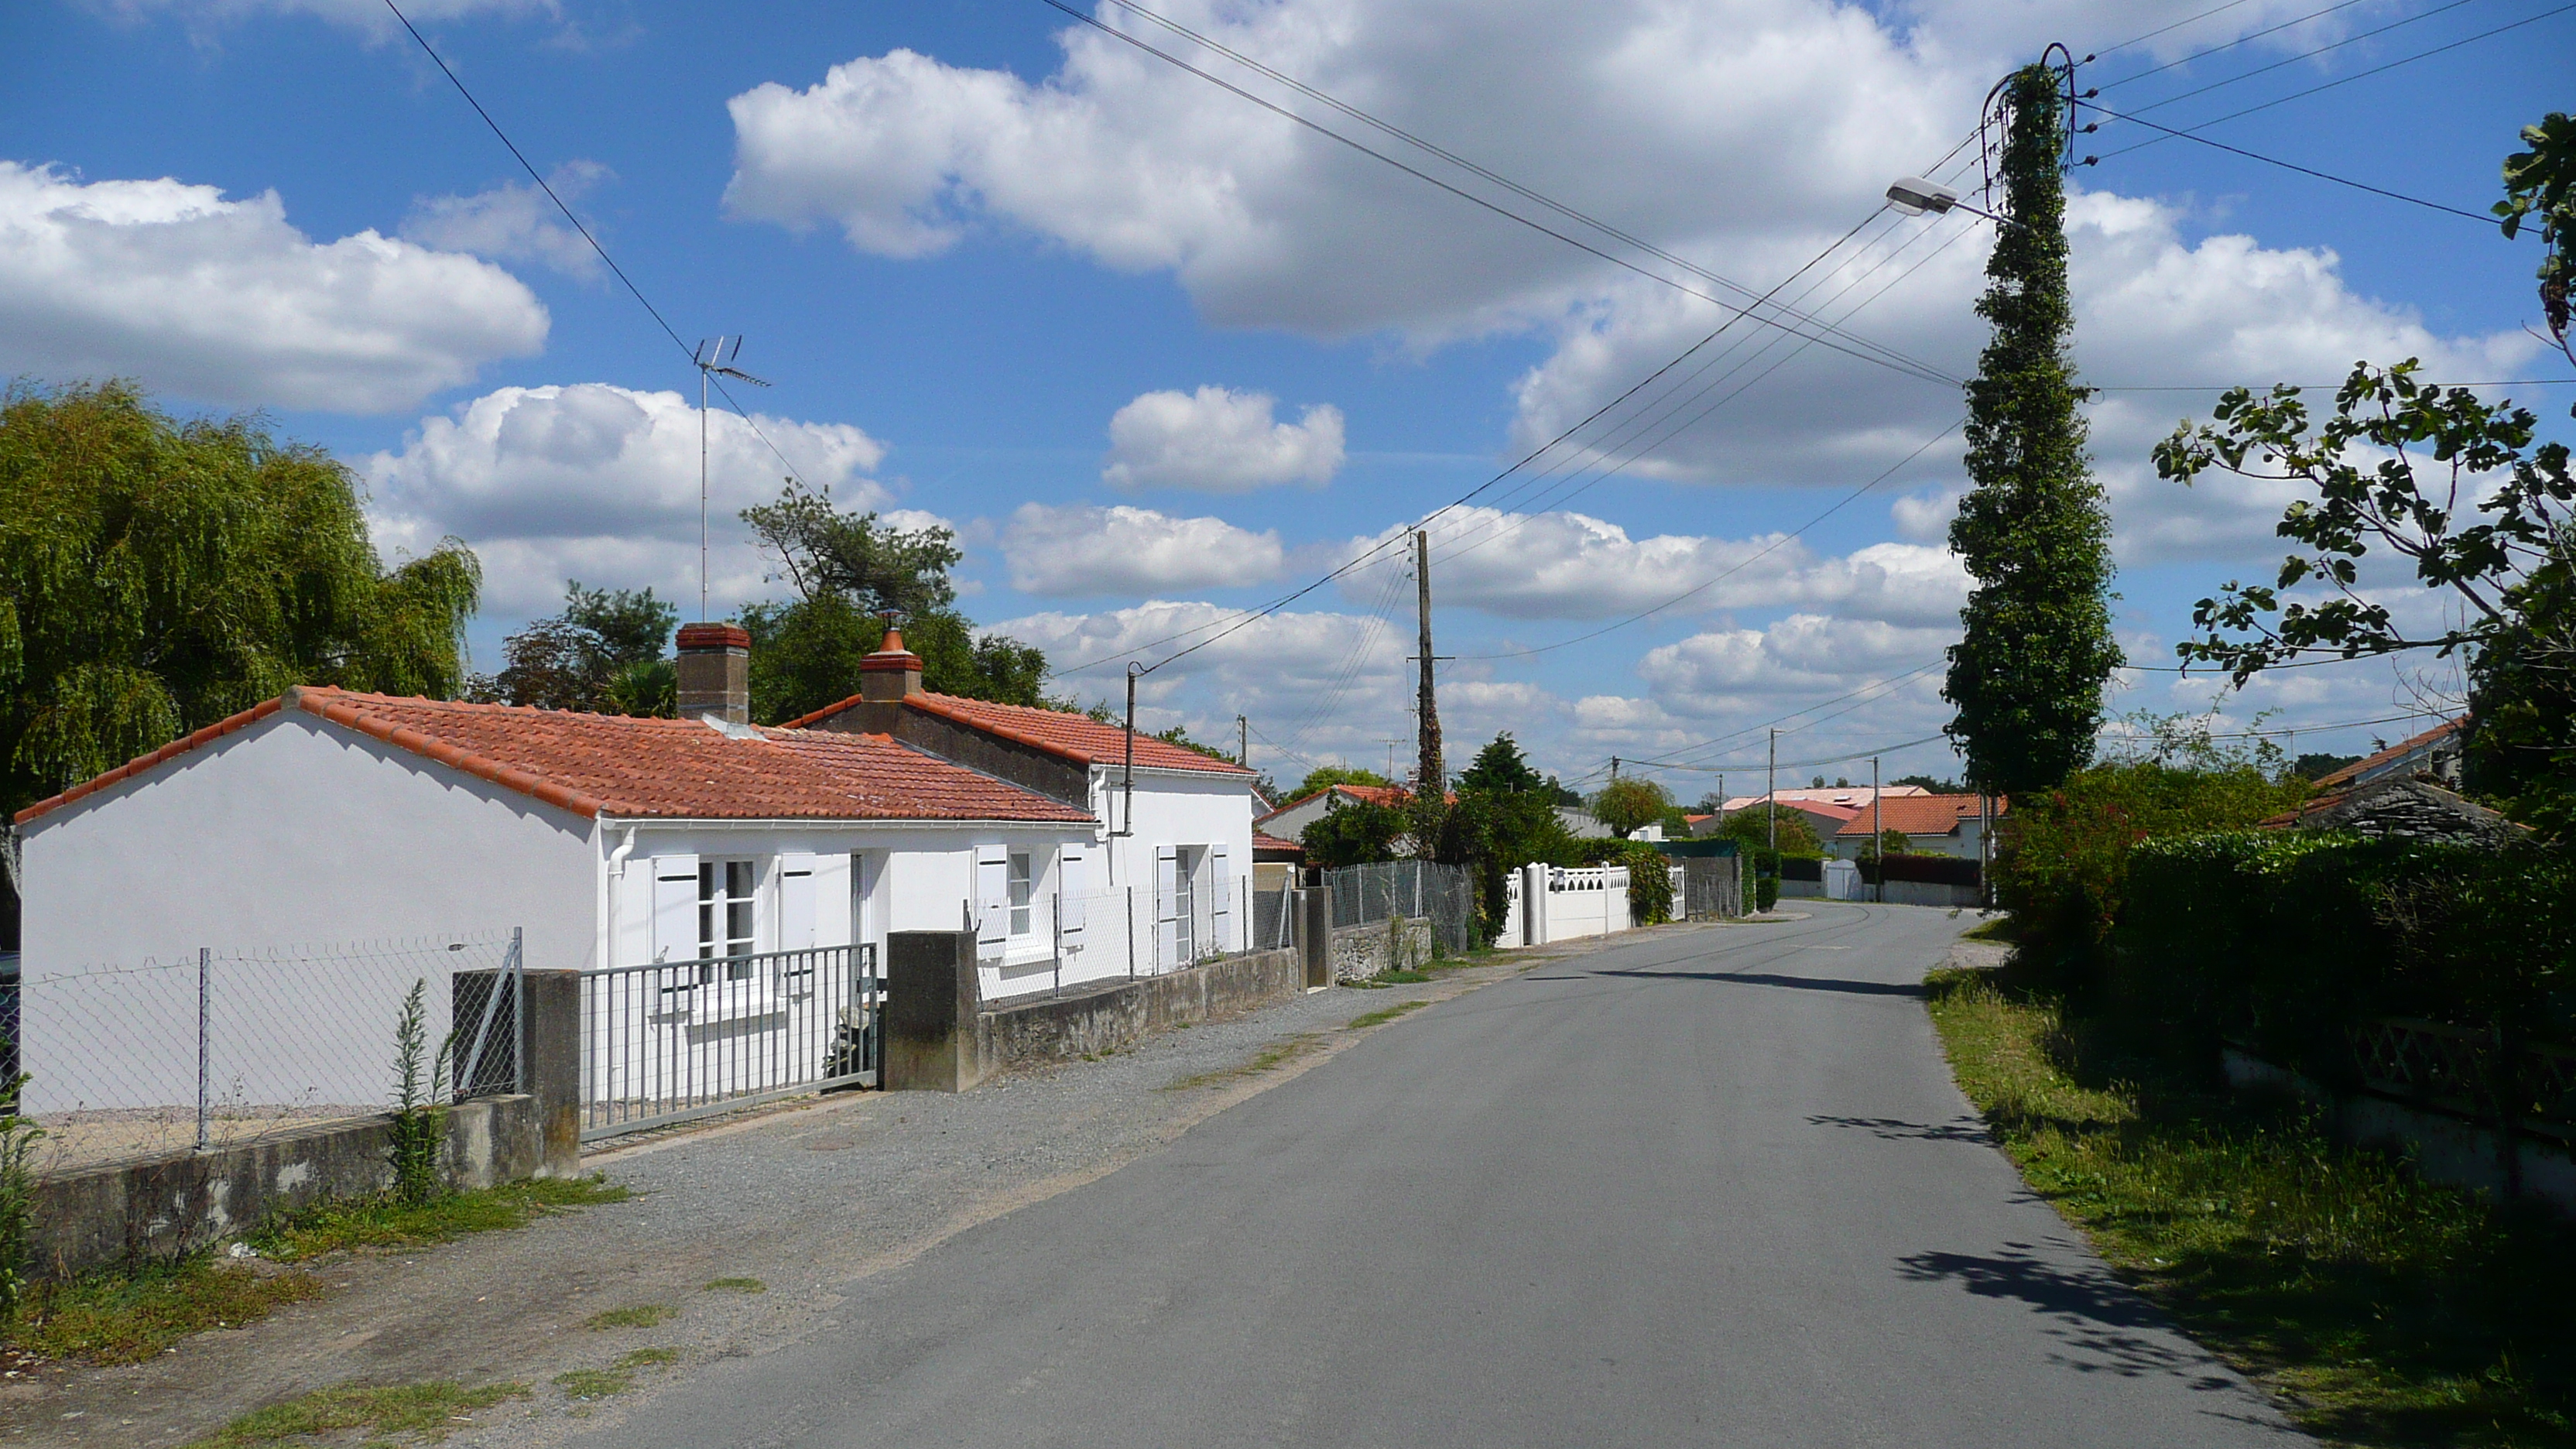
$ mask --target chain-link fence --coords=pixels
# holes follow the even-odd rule
[[[1340,867],[1323,873],[1331,894],[1332,925],[1337,929],[1398,918],[1428,919],[1445,950],[1465,953],[1474,930],[1475,894],[1473,873],[1470,867],[1410,860]]]
[[[434,1071],[454,1098],[515,1089],[519,1073],[520,956],[515,931],[252,952],[206,948],[136,965],[56,972],[30,966],[20,982],[20,1064],[28,1076],[21,1109],[47,1132],[37,1145],[35,1164],[45,1174],[196,1149],[236,1146],[314,1124],[389,1111],[397,1090],[397,1030],[414,987],[420,988],[425,1055],[419,1067],[424,1094]]]

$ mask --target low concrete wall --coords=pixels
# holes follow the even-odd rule
[[[1329,933],[1328,954],[1333,980],[1368,979],[1390,970],[1413,969],[1432,959],[1434,942],[1432,926],[1429,921],[1401,919],[1336,929]]]
[[[2508,1187],[2503,1144],[2495,1131],[2451,1116],[2368,1095],[2339,1095],[2288,1069],[2230,1048],[2223,1052],[2226,1075],[2232,1086],[2289,1091],[2325,1106],[2330,1132],[2346,1144],[2412,1155],[2418,1172],[2432,1180],[2486,1191],[2501,1197]],[[2576,1214],[2576,1160],[2555,1145],[2525,1138],[2517,1142],[2522,1192],[2567,1212]]]
[[[374,1196],[394,1186],[389,1116],[319,1124],[239,1146],[101,1166],[39,1180],[35,1187],[29,1260],[35,1274],[61,1278],[120,1261],[180,1254],[242,1236],[268,1219],[333,1199]],[[456,1190],[475,1190],[535,1176],[570,1176],[579,1174],[579,977],[572,971],[527,972],[529,1093],[482,1098],[445,1108],[441,1176]]]
[[[1976,886],[1914,881],[1891,880],[1884,883],[1885,903],[1954,908],[1977,908],[1983,905],[1982,889]],[[1877,888],[1864,881],[1860,886],[1864,899],[1869,899]]]
[[[1305,988],[1305,966],[1296,950],[1276,950],[1225,958],[1163,975],[1118,982],[1057,997],[1009,1004],[980,1012],[977,1025],[979,1077],[1011,1067],[1072,1059],[1127,1047],[1147,1036],[1182,1025],[1233,1016],[1296,995]]]

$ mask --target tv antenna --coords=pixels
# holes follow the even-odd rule
[[[730,365],[739,353],[744,337],[736,335],[701,340],[692,357],[701,375],[701,593],[700,622],[709,622],[709,521],[708,436],[709,388],[712,377],[721,374],[765,389],[772,384]]]

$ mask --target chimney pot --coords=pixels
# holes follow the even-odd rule
[[[735,625],[701,622],[682,626],[677,635],[677,707],[681,718],[714,718],[736,725],[748,725],[748,658],[751,639],[747,631]]]
[[[890,626],[879,649],[861,660],[861,699],[870,702],[895,702],[924,692],[922,681],[923,662],[906,648],[899,629]]]

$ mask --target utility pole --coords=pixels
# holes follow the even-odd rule
[[[1237,719],[1239,740],[1238,763],[1248,768],[1248,720],[1246,716],[1239,714]]]
[[[1880,761],[1878,756],[1872,756],[1872,801],[1873,823],[1872,834],[1873,850],[1878,866],[1878,879],[1876,883],[1875,900],[1884,904],[1884,888],[1886,880],[1885,859],[1886,855],[1883,843],[1883,802],[1880,790]]]
[[[1427,528],[1415,532],[1415,544],[1419,626],[1418,789],[1434,801],[1445,800],[1445,774],[1442,756],[1442,742],[1436,707]]]
[[[1776,855],[1776,742],[1777,730],[1775,726],[1769,732],[1768,755],[1766,765],[1766,823],[1768,831],[1768,849]]]
[[[1615,755],[1610,758],[1610,778],[1614,783],[1618,778],[1618,774],[1621,758]]]

